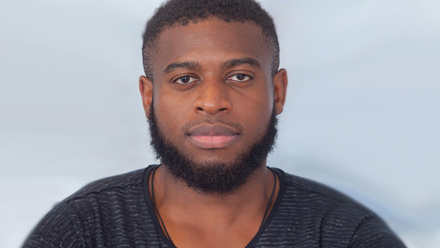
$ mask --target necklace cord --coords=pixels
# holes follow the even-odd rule
[[[154,179],[155,173],[158,167],[155,167],[152,173],[151,180],[151,196],[152,204],[156,213],[157,213],[158,218],[163,229],[165,231],[166,237],[170,242],[174,244],[167,230],[164,222],[161,216],[157,207],[156,207],[154,191]]]
[[[269,197],[268,206],[267,204],[266,208],[259,230],[263,225],[263,224],[267,218],[267,217],[269,213],[270,208],[272,204],[273,198],[274,197],[277,183],[277,177],[274,171],[270,168],[268,169],[272,172],[274,179],[274,183],[270,198]]]

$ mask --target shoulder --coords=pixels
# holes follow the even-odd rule
[[[303,203],[312,206],[317,203],[321,208],[331,212],[331,210],[335,210],[339,208],[345,208],[353,210],[358,214],[361,212],[366,216],[374,215],[374,213],[370,210],[350,197],[328,186],[318,182],[308,179],[282,172],[284,176],[285,191],[283,201],[293,204],[299,204]]]
[[[40,222],[35,228],[27,240],[24,247],[88,247],[92,244],[100,243],[105,245],[101,247],[112,247],[116,244],[121,245],[129,244],[131,248],[131,242],[146,242],[147,238],[143,237],[139,238],[136,231],[150,234],[155,232],[154,226],[148,212],[144,196],[144,179],[146,175],[151,167],[127,173],[98,180],[89,184],[56,205]],[[118,237],[116,240],[112,237]]]
[[[382,238],[397,246],[388,246],[391,247],[405,247],[397,237],[388,227],[384,221],[371,210],[344,194],[326,185],[307,179],[289,174],[278,169],[278,174],[282,184],[280,192],[282,196],[273,223],[279,227],[294,231],[294,233],[290,232],[285,233],[293,239],[293,236],[307,238],[303,241],[305,242],[311,237],[318,242],[319,247],[345,247],[359,241],[365,243],[366,240],[373,241],[373,244],[379,244],[379,239]]]
[[[124,222],[138,222],[144,215],[146,207],[144,190],[144,179],[150,167],[146,169],[142,169],[123,174],[102,179],[92,182],[81,189],[61,202],[62,209],[67,212],[66,209],[70,209],[71,217],[79,223],[81,228],[85,227],[89,230],[95,230],[97,227],[107,229],[107,227],[113,227]]]
[[[90,183],[85,186],[64,200],[64,202],[68,203],[85,198],[92,196],[94,197],[104,195],[102,196],[108,195],[108,192],[122,191],[126,191],[137,187],[141,187],[144,179],[145,171],[149,169],[141,169],[126,173],[122,174],[101,179]]]

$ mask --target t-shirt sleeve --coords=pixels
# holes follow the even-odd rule
[[[68,248],[73,247],[78,248],[85,247],[83,238],[80,231],[80,223],[76,220],[74,212],[68,204],[64,203],[61,203],[57,205],[41,220],[28,237],[22,247],[25,248],[60,248],[58,247]]]
[[[388,227],[381,219],[375,216],[371,216],[364,219],[359,225],[355,231],[354,235],[350,243],[349,247],[354,248],[403,248],[407,247],[403,243]]]

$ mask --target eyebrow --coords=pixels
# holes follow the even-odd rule
[[[240,59],[235,59],[227,61],[223,63],[222,68],[231,68],[240,65],[246,64],[257,68],[261,68],[261,66],[259,62],[255,59],[251,58],[238,58]],[[187,69],[192,70],[196,70],[200,68],[201,68],[201,64],[199,62],[191,61],[186,61],[188,62],[173,63],[169,64],[164,70],[163,72],[165,73],[169,73],[179,68]]]
[[[165,73],[169,73],[176,69],[181,68],[192,70],[195,70],[201,67],[200,63],[191,61],[187,62],[175,63],[170,64],[165,68],[163,72]]]
[[[246,64],[257,68],[261,68],[261,66],[259,62],[255,59],[251,58],[238,58],[240,59],[235,59],[225,62],[222,67],[225,68],[229,68],[234,67],[240,65]]]

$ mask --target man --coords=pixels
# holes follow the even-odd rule
[[[161,164],[92,183],[59,204],[42,220],[25,243],[24,247],[333,247],[405,247],[393,233],[382,220],[369,210],[343,195],[319,184],[287,174],[280,170],[266,166],[266,159],[275,142],[277,115],[282,112],[286,96],[287,71],[279,68],[279,49],[276,31],[271,17],[254,0],[171,0],[160,7],[148,23],[144,34],[143,53],[145,76],[140,77],[139,84],[144,108],[150,124],[151,143]]]

